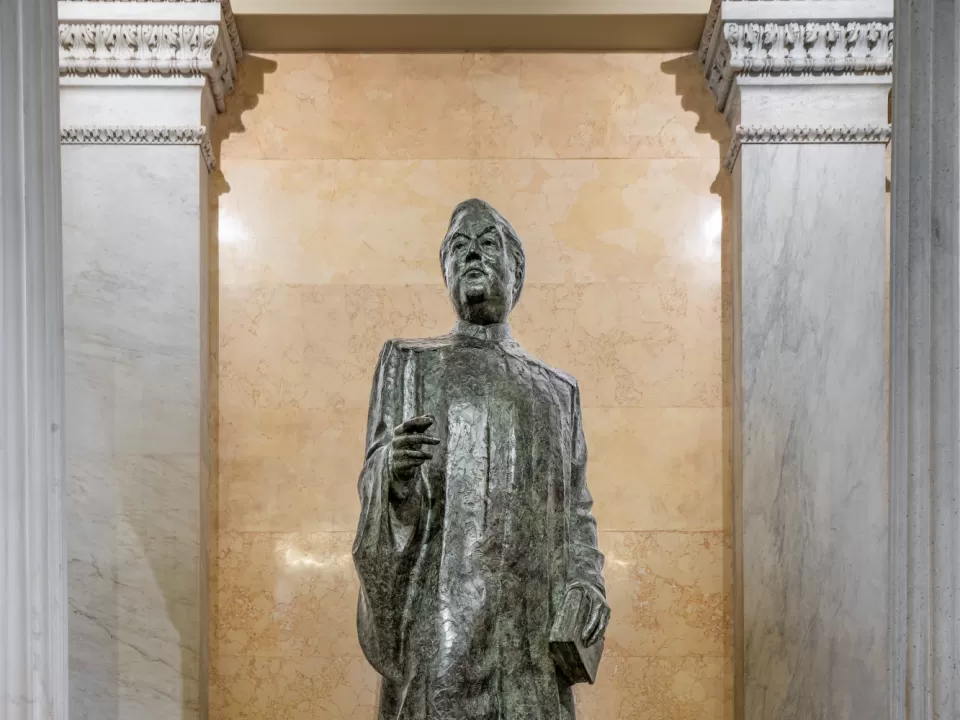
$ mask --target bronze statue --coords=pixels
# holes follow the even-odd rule
[[[586,485],[586,452],[577,381],[526,354],[512,338],[505,320],[521,295],[526,261],[519,237],[507,221],[487,203],[471,199],[456,207],[440,252],[444,277],[459,320],[451,334],[429,339],[388,341],[382,349],[375,373],[369,411],[365,463],[359,479],[361,514],[352,554],[361,584],[357,628],[365,656],[381,676],[379,720],[572,720],[575,716],[572,684],[594,680],[609,616],[591,497]]]

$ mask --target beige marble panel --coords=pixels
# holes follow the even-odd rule
[[[317,717],[366,717],[373,697],[375,676],[362,659],[355,632],[356,582],[351,559],[352,533],[221,533],[217,568],[218,581],[214,671],[215,718],[252,718],[270,708],[271,717],[300,717],[305,701],[310,711],[325,713],[336,707],[344,714]],[[581,707],[588,717],[723,718],[725,668],[722,534],[718,533],[601,533],[601,546],[607,557],[607,586],[613,614],[598,686],[580,689]],[[661,706],[663,715],[638,714]]]
[[[718,408],[586,408],[583,419],[589,453],[588,482],[595,501],[594,511],[600,528],[608,531],[645,530],[719,531],[724,529],[723,488],[723,410]]]
[[[729,671],[722,658],[698,656],[676,657],[628,657],[606,652],[597,683],[593,686],[579,686],[577,692],[578,720],[728,720],[732,718],[732,703],[726,691]]]
[[[279,720],[373,720],[376,716],[377,678],[362,658],[270,658],[249,656],[242,658],[226,658],[211,674],[211,715],[222,720],[260,720],[267,717]],[[729,720],[732,716],[732,704],[725,690],[730,674],[722,659],[698,656],[672,658],[616,657],[611,653],[606,657],[596,686],[579,686],[576,692],[578,720]]]
[[[727,720],[732,717],[731,631],[729,485],[723,368],[729,366],[729,264],[720,261],[729,233],[720,208],[730,189],[719,169],[726,129],[717,117],[692,55],[449,54],[249,56],[244,60],[236,101],[216,123],[222,172],[218,187],[218,335],[219,481],[216,492],[219,529],[214,558],[211,716],[214,720],[375,718],[377,678],[361,656],[354,628],[357,587],[349,555],[358,511],[356,493],[373,367],[386,338],[440,335],[454,323],[439,271],[438,249],[454,203],[481,196],[503,211],[523,237],[528,263],[527,286],[511,325],[527,350],[579,378],[595,499],[613,618],[599,684],[578,689],[580,719]]]
[[[491,158],[715,157],[727,131],[702,81],[702,71],[692,55],[646,54],[469,53],[465,54],[319,54],[247,55],[241,65],[239,88],[230,113],[218,123],[221,135],[229,132],[223,151],[233,157],[302,158]]]
[[[376,720],[377,676],[361,656],[315,656],[299,658],[281,657],[249,656],[224,658],[211,669],[210,716],[219,720],[363,720]]]
[[[671,283],[653,284],[592,283],[581,285],[551,285],[531,289],[516,310],[514,324],[517,336],[532,353],[577,377],[584,407],[721,407],[722,328],[719,286],[691,293]]]
[[[468,73],[468,82],[479,101],[474,126],[474,146],[477,157],[615,158],[638,157],[716,157],[717,145],[710,133],[720,136],[726,131],[721,117],[699,120],[697,110],[713,107],[713,100],[702,78],[702,71],[693,55],[645,54],[504,54],[478,54]]]
[[[224,420],[220,479],[220,525],[224,530],[289,532],[354,531],[359,510],[355,484],[363,454],[366,419],[365,408],[349,408],[332,412],[318,409],[280,408],[273,410],[234,410]],[[607,530],[723,530],[722,408],[635,409],[631,408],[588,408],[583,416],[590,451],[589,480],[600,527]]]
[[[623,533],[601,531],[601,548],[607,560],[604,572],[613,619],[606,641],[613,653],[631,657],[701,655],[720,657],[724,655],[725,632],[728,622],[724,612],[724,547],[722,533],[655,533],[639,532]]]
[[[220,461],[220,526],[225,531],[285,532],[355,531],[359,512],[357,481],[364,454],[366,411],[354,409],[336,411],[299,409],[280,409],[232,414],[225,428],[232,452]],[[277,436],[283,439],[277,443],[270,440]]]
[[[219,616],[216,623],[219,655],[224,656],[242,656],[249,655],[271,657],[343,656],[360,654],[355,627],[357,587],[351,552],[352,533],[221,533],[218,562],[218,580]]]
[[[264,57],[265,62],[252,72],[251,85],[264,87],[254,111],[243,116],[244,125],[255,134],[264,158],[462,158],[471,156],[470,143],[476,99],[466,79],[475,56],[466,54],[290,54]]]
[[[533,283],[656,282],[679,280],[704,285],[717,285],[722,222],[720,197],[709,190],[720,169],[716,160],[632,159],[550,161],[534,160],[479,161],[472,164],[472,193],[489,201],[509,218],[523,240],[528,261],[528,280]]]
[[[252,284],[442,284],[438,255],[452,207],[471,196],[486,198],[508,217],[524,241],[528,283],[642,282],[675,284],[687,292],[713,291],[719,286],[722,219],[720,195],[710,191],[719,169],[718,160],[437,160],[397,161],[363,160],[319,161],[298,159],[269,161],[226,158],[222,166],[230,188],[219,196],[221,285]]]
[[[264,286],[220,289],[220,406],[224,424],[232,420],[227,408],[365,408],[369,399],[370,381],[378,352],[388,338],[428,336],[448,332],[455,319],[442,285],[382,286]],[[531,353],[579,378],[584,407],[721,407],[722,328],[719,288],[694,294],[670,285],[588,284],[530,286],[526,290],[512,322],[518,339]]]
[[[417,337],[446,333],[456,320],[442,285],[381,286],[310,285],[245,287],[221,290],[220,313],[220,364],[221,454],[233,447],[228,426],[233,418],[230,409],[277,408],[301,407],[326,410],[367,409],[373,370],[384,341],[394,337]]]
[[[314,655],[340,656],[360,653],[354,626],[357,586],[351,558],[352,533],[237,533],[221,532],[217,565],[218,589],[217,645],[220,656],[300,657]],[[629,533],[601,532],[601,548],[607,558],[606,574],[607,591],[614,618],[606,641],[612,653],[628,656],[724,655],[724,551],[721,533]]]

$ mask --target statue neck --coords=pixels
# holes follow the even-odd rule
[[[479,339],[497,342],[502,342],[512,339],[509,326],[506,322],[487,325],[479,325],[460,319],[457,323],[454,329],[454,333],[458,335],[464,335]]]

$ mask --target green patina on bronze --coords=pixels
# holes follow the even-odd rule
[[[586,485],[586,451],[577,381],[525,353],[511,336],[506,320],[522,291],[526,259],[518,236],[508,222],[486,202],[471,200],[456,207],[440,251],[444,277],[459,320],[453,332],[437,338],[387,341],[379,357],[370,400],[365,463],[358,482],[362,508],[352,555],[361,583],[357,627],[365,656],[381,676],[379,720],[572,720],[575,716],[572,684],[594,680],[609,616],[591,497]]]

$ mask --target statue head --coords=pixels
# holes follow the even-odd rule
[[[479,325],[486,325],[504,322],[519,299],[524,280],[525,268],[525,255],[519,238],[508,221],[494,208],[482,200],[472,199],[459,204],[453,212],[447,233],[441,246],[440,255],[445,282],[458,315],[461,319]]]

